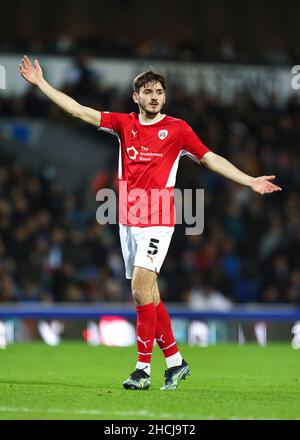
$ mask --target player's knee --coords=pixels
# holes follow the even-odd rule
[[[148,304],[153,302],[153,284],[154,282],[153,277],[153,273],[145,269],[138,268],[134,272],[131,284],[131,287],[133,299],[136,305],[143,305]]]
[[[148,292],[142,289],[137,288],[133,286],[132,287],[132,294],[134,302],[137,305],[144,305],[152,302],[150,292]]]

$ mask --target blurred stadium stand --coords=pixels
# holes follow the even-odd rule
[[[80,48],[86,49],[96,56],[133,58],[172,59],[183,61],[234,62],[242,63],[295,64],[299,61],[300,47],[298,19],[300,11],[300,4],[295,0],[289,0],[284,5],[280,2],[254,0],[246,3],[238,0],[212,0],[208,2],[189,0],[174,3],[167,0],[163,2],[152,0],[150,8],[145,9],[145,5],[137,0],[114,0],[107,2],[96,0],[62,0],[58,3],[33,0],[24,1],[16,0],[2,5],[0,20],[0,52],[30,52],[66,55],[73,54]]]
[[[109,164],[111,153],[109,153],[110,144],[103,139],[101,155],[99,155],[99,144],[97,144],[96,139],[88,138],[82,133],[71,129],[71,127],[64,127],[46,119],[28,119],[0,118],[1,151],[11,154],[23,164],[31,170],[37,172],[42,168],[47,168],[50,173],[54,173],[65,191],[70,191],[83,186],[89,187],[90,180],[90,176],[96,174],[98,170],[105,169]],[[72,146],[70,151],[69,145]]]
[[[9,64],[8,88],[0,93],[0,302],[36,301],[49,302],[131,302],[129,283],[125,280],[117,226],[101,226],[96,223],[95,191],[103,187],[115,188],[118,153],[117,141],[89,127],[68,118],[18,78],[17,64],[22,54],[42,54],[50,77],[60,88],[83,104],[105,110],[130,112],[136,110],[131,101],[129,78],[142,68],[152,65],[168,72],[170,83],[166,113],[186,120],[213,151],[226,157],[248,174],[276,174],[278,183],[285,191],[266,197],[257,195],[216,175],[186,159],[181,160],[177,183],[178,188],[205,188],[205,229],[201,236],[185,236],[182,226],[178,225],[159,280],[161,292],[165,301],[186,303],[194,307],[224,310],[236,303],[300,304],[300,177],[299,170],[300,148],[300,93],[291,88],[291,65],[300,60],[299,27],[296,23],[300,4],[292,0],[284,12],[271,2],[253,2],[245,6],[234,0],[229,10],[225,1],[212,1],[200,7],[196,1],[187,1],[174,14],[167,3],[151,3],[151,10],[158,10],[159,14],[149,18],[145,27],[145,8],[137,1],[130,2],[132,14],[128,12],[128,3],[114,1],[104,4],[97,1],[61,1],[60,6],[31,0],[5,5],[6,14],[0,15],[0,64]],[[226,100],[221,94],[208,93],[193,69],[205,76],[215,75],[215,88],[224,71],[225,82],[217,86],[228,92],[231,77],[235,80],[230,99]],[[178,81],[177,70],[189,72]],[[245,86],[252,76],[256,78],[249,88]],[[188,63],[196,61],[228,64]],[[128,73],[121,76],[118,66]],[[260,70],[254,64],[268,65]],[[110,64],[106,72],[103,64]],[[176,64],[164,64],[169,60]]]

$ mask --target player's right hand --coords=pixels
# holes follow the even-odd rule
[[[20,68],[20,72],[23,78],[30,83],[34,85],[38,85],[41,80],[43,80],[43,73],[38,61],[39,60],[35,60],[34,67],[32,64],[29,59],[25,54],[24,56],[21,63],[19,67]]]

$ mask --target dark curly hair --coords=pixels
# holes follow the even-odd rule
[[[133,81],[132,83],[133,91],[139,93],[141,87],[146,85],[147,84],[155,82],[159,82],[162,86],[165,91],[166,89],[166,80],[164,76],[151,70],[150,70],[143,72],[136,77]]]

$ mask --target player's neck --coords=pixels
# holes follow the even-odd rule
[[[157,115],[152,115],[145,112],[140,112],[139,117],[140,122],[143,123],[154,123],[160,120],[164,115],[160,113],[156,114]]]

